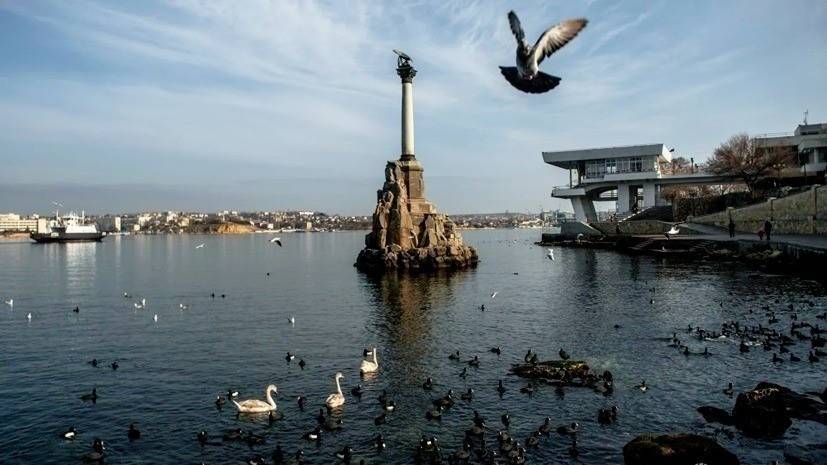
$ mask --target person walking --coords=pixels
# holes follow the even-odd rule
[[[735,224],[731,218],[730,217],[729,226],[728,224],[729,236],[730,238],[734,238],[735,236]]]
[[[768,243],[770,241],[770,237],[771,231],[773,226],[770,220],[766,220],[764,224],[764,229]]]

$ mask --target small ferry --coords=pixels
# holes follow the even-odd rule
[[[106,234],[97,230],[96,224],[86,224],[85,219],[85,215],[78,216],[73,213],[60,217],[56,211],[55,218],[49,221],[45,231],[32,232],[30,237],[38,243],[92,241],[100,241],[104,238]]]

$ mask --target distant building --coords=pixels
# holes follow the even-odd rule
[[[103,217],[99,217],[96,222],[98,229],[103,232],[121,232],[122,228],[122,221],[120,216],[105,216]]]
[[[827,123],[819,123],[817,124],[799,124],[793,133],[781,134],[768,134],[754,137],[755,144],[762,147],[774,147],[787,148],[797,154],[798,165],[801,175],[808,176],[823,176],[827,170]]]
[[[19,214],[9,213],[7,214],[0,214],[0,232],[7,232],[5,231],[14,232],[37,232],[38,224],[38,218],[21,218]]]

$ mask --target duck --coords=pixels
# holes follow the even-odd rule
[[[220,396],[217,396],[215,401],[216,409],[217,407],[220,411],[221,407],[227,402]]]
[[[303,465],[305,462],[304,457],[304,453],[302,449],[298,449],[300,450],[297,450],[293,458],[290,460],[289,465]]]
[[[301,370],[303,370],[306,365],[306,362],[302,359],[301,358],[298,364]]]
[[[453,390],[450,388],[444,397],[437,399],[431,401],[434,406],[440,406],[444,408],[448,408],[452,407],[455,403],[453,397]]]
[[[328,417],[322,426],[324,430],[329,432],[341,430],[343,427],[343,419],[339,418]]]
[[[598,423],[604,425],[611,424],[613,420],[612,419],[612,414],[609,409],[601,408],[598,412]]]
[[[202,430],[197,435],[197,440],[202,446],[207,444],[207,443],[209,439],[208,434],[206,431]]]
[[[335,453],[335,456],[341,460],[345,463],[350,463],[352,456],[352,449],[350,446],[346,445],[339,451]]]
[[[533,353],[531,348],[530,347],[524,357],[524,362],[528,363],[531,359]]]
[[[550,432],[551,428],[551,421],[550,417],[546,417],[543,424],[538,427],[538,432],[542,434],[543,435],[548,436]]]
[[[790,361],[793,362],[798,362],[802,360],[797,356],[792,353],[790,353]]]
[[[93,359],[87,362],[90,365],[94,367],[98,367],[99,362],[98,361],[96,358]]]
[[[819,362],[820,360],[813,351],[810,351],[808,355],[808,359],[810,363],[812,363]]]
[[[374,424],[377,426],[381,425],[386,423],[387,417],[387,413],[383,412],[378,416],[374,419]]]
[[[351,392],[353,396],[358,397],[360,398],[363,394],[363,390],[361,384],[357,384],[357,386],[351,389]]]
[[[334,376],[337,392],[331,394],[326,398],[325,405],[330,409],[336,408],[342,406],[345,402],[345,398],[342,392],[340,384],[340,379],[344,377],[344,376],[340,371]]]
[[[380,453],[386,448],[386,444],[383,435],[380,433],[375,436],[373,442],[374,449],[379,453]]]
[[[374,346],[372,350],[373,359],[372,361],[366,360],[362,360],[360,368],[360,374],[374,373],[379,370],[379,366],[377,358],[377,350]]]
[[[471,359],[467,362],[469,366],[475,367],[479,367],[480,365],[480,361],[478,356],[476,354],[473,359]]]
[[[62,435],[63,438],[67,440],[74,440],[77,434],[77,432],[74,426],[70,426]]]
[[[568,425],[559,426],[557,429],[557,433],[564,435],[572,436],[576,434],[579,425],[575,422],[573,422]]]
[[[103,441],[99,438],[95,438],[92,447],[92,451],[88,452],[81,457],[84,462],[97,462],[102,463],[105,457],[105,449]]]
[[[75,306],[72,311],[75,313],[79,313],[80,309],[79,310],[79,306]]]
[[[506,392],[506,388],[503,385],[503,384],[502,380],[498,380],[498,385],[496,389],[497,391],[500,395],[501,396]]]
[[[422,388],[429,391],[432,390],[433,386],[433,382],[431,377],[427,377],[427,378],[423,383]]]
[[[492,347],[489,351],[498,355],[498,356],[501,355],[501,348],[499,347]]]
[[[288,351],[286,354],[285,359],[288,362],[286,363],[290,363],[295,357],[295,355]]]
[[[461,394],[461,399],[468,402],[472,401],[474,396],[474,391],[472,388],[468,388],[466,392]]]
[[[316,420],[319,425],[324,424],[326,421],[327,417],[326,417],[324,409],[319,409],[319,413],[316,416]]]
[[[726,387],[723,391],[724,394],[728,396],[732,396],[734,392],[733,384],[730,382],[729,381],[727,388]]]
[[[130,425],[128,431],[128,437],[131,441],[136,440],[141,438],[141,431],[136,428],[134,423]]]
[[[773,355],[772,362],[777,363],[782,363],[783,361],[783,359],[779,357],[777,353],[773,353]]]
[[[301,411],[304,411],[306,402],[307,400],[305,396],[299,395],[296,400],[298,406]]]
[[[425,415],[426,419],[431,420],[441,420],[442,416],[442,413],[444,408],[440,405],[441,406],[437,406],[432,409],[428,410]]]
[[[460,351],[458,350],[451,354],[450,354],[448,358],[451,360],[457,361],[461,359]]]
[[[506,429],[509,429],[510,425],[510,417],[508,413],[507,412],[501,415],[501,421],[503,425],[504,425]]]
[[[577,458],[579,455],[579,451],[577,448],[577,442],[576,438],[573,438],[572,444],[568,451],[568,454],[573,458]]]
[[[471,452],[471,446],[468,440],[464,441],[461,449],[453,453],[449,458],[449,463],[466,463],[470,460]]]
[[[246,434],[243,439],[249,447],[251,447],[265,443],[265,438],[262,436],[254,434],[252,431],[248,430]]]
[[[520,392],[526,394],[530,395],[533,394],[534,390],[535,390],[532,384],[530,382],[528,385],[521,388],[520,387]]]
[[[561,348],[558,353],[559,356],[561,360],[568,360],[570,357],[568,353],[562,348]]]
[[[239,394],[237,390],[229,389],[227,391],[227,399],[231,400],[232,399],[238,397]]]
[[[636,387],[638,387],[642,392],[646,392],[648,389],[645,380],[642,380],[640,385]]]
[[[118,369],[119,367],[118,361],[116,359],[115,362],[114,360],[110,366],[113,371]]]
[[[264,413],[277,410],[277,406],[270,393],[277,393],[277,386],[273,384],[269,384],[265,389],[266,402],[258,399],[248,399],[238,403],[234,398],[232,401],[239,413]]]
[[[540,434],[539,431],[535,431],[525,440],[526,447],[536,448],[539,444],[539,438]]]
[[[305,433],[302,436],[303,439],[316,442],[320,441],[321,437],[322,428],[320,426],[316,426],[313,430]]]
[[[80,399],[84,401],[90,401],[94,402],[97,400],[98,396],[96,391],[96,387],[92,389],[91,393],[80,396]]]
[[[464,367],[460,373],[459,376],[460,378],[465,379],[467,378],[467,367]]]
[[[249,459],[247,462],[248,465],[266,465],[266,461],[263,456],[259,455],[258,455]]]

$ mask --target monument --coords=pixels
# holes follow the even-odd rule
[[[411,64],[411,58],[404,53],[394,50],[398,57],[396,70],[402,81],[401,154],[398,160],[388,162],[385,168],[385,182],[377,194],[377,203],[373,215],[372,231],[366,236],[365,247],[358,255],[355,266],[363,271],[460,269],[476,266],[479,257],[473,247],[464,245],[461,235],[447,215],[438,213],[435,206],[425,198],[424,170],[414,153],[413,79],[417,72]]]

